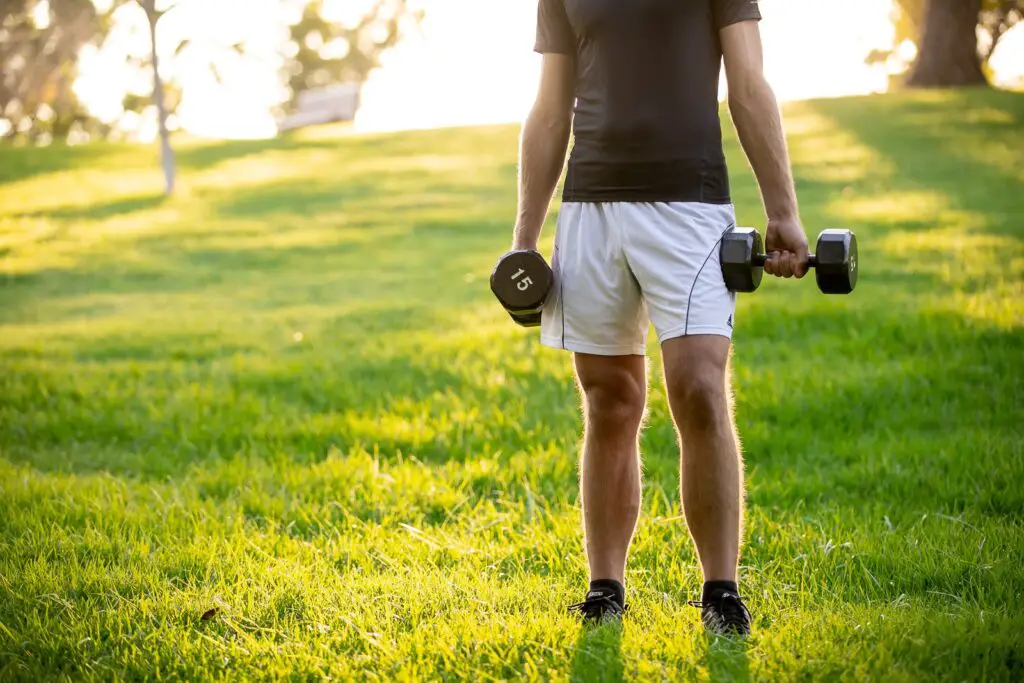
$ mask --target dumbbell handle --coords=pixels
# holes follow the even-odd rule
[[[759,254],[752,257],[752,265],[756,267],[763,267],[768,259],[768,254]],[[813,254],[808,254],[808,266],[809,268],[817,266],[817,257]]]

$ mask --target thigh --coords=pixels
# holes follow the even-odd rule
[[[646,306],[660,343],[664,344],[667,340],[692,335],[715,335],[731,339],[736,295],[727,289],[721,271],[719,248],[722,235],[736,224],[733,206],[690,202],[625,205],[627,227],[623,230],[627,236],[625,251],[632,269],[640,284]]]
[[[720,335],[689,335],[666,340],[662,345],[662,359],[665,381],[669,387],[698,384],[727,385],[731,355],[731,341]]]
[[[581,391],[585,394],[596,391],[602,391],[635,395],[638,391],[642,397],[646,394],[647,380],[647,359],[640,355],[595,355],[591,353],[573,353],[573,366]]]
[[[599,355],[576,353],[574,357],[574,367],[580,391],[586,400],[588,408],[609,409],[625,409],[642,413],[646,399],[647,369],[645,357],[637,355],[605,356]]]
[[[644,355],[648,320],[638,283],[630,270],[622,248],[621,233],[607,205],[598,203],[574,203],[563,203],[559,216],[555,249],[552,261],[554,283],[551,295],[542,312],[541,340],[545,345],[581,353],[607,356]]]
[[[733,399],[730,384],[730,340],[720,335],[689,335],[666,340],[662,346],[662,356],[667,397],[674,420],[681,429],[702,429],[722,427],[732,420]]]

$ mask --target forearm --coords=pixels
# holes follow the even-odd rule
[[[520,140],[520,157],[518,183],[518,207],[513,239],[514,248],[535,248],[545,221],[552,197],[563,167],[570,131],[570,117],[547,113],[541,109],[535,108],[525,120]]]
[[[777,101],[770,86],[763,77],[755,77],[741,84],[729,96],[730,111],[742,147],[751,165],[760,188],[765,210],[770,220],[779,220],[795,217],[798,213],[797,202],[788,152]]]

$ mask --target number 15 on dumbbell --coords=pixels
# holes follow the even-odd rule
[[[553,273],[541,254],[533,250],[515,250],[507,253],[501,258],[491,274],[490,285],[493,293],[515,322],[524,327],[535,327],[541,324],[541,309],[547,299],[553,283]]]

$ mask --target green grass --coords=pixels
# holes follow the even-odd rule
[[[737,409],[750,488],[742,580],[757,631],[745,647],[707,640],[691,607],[702,580],[679,510],[677,452],[656,361],[645,437],[644,508],[627,575],[633,612],[623,627],[584,631],[563,611],[585,585],[575,460],[581,429],[568,354],[538,346],[537,333],[513,326],[486,289],[490,268],[508,243],[515,205],[515,127],[496,127],[357,137],[330,128],[273,141],[186,145],[179,150],[181,193],[164,202],[152,149],[109,145],[0,150],[0,680],[444,679],[1016,681],[1024,677],[1024,198],[1024,95],[950,92],[799,103],[785,110],[804,218],[811,239],[825,226],[850,226],[860,238],[862,274],[850,297],[822,297],[810,281],[768,281],[738,303],[734,360]],[[755,185],[733,136],[727,140],[740,222],[763,227]],[[553,215],[543,245],[550,254]]]

